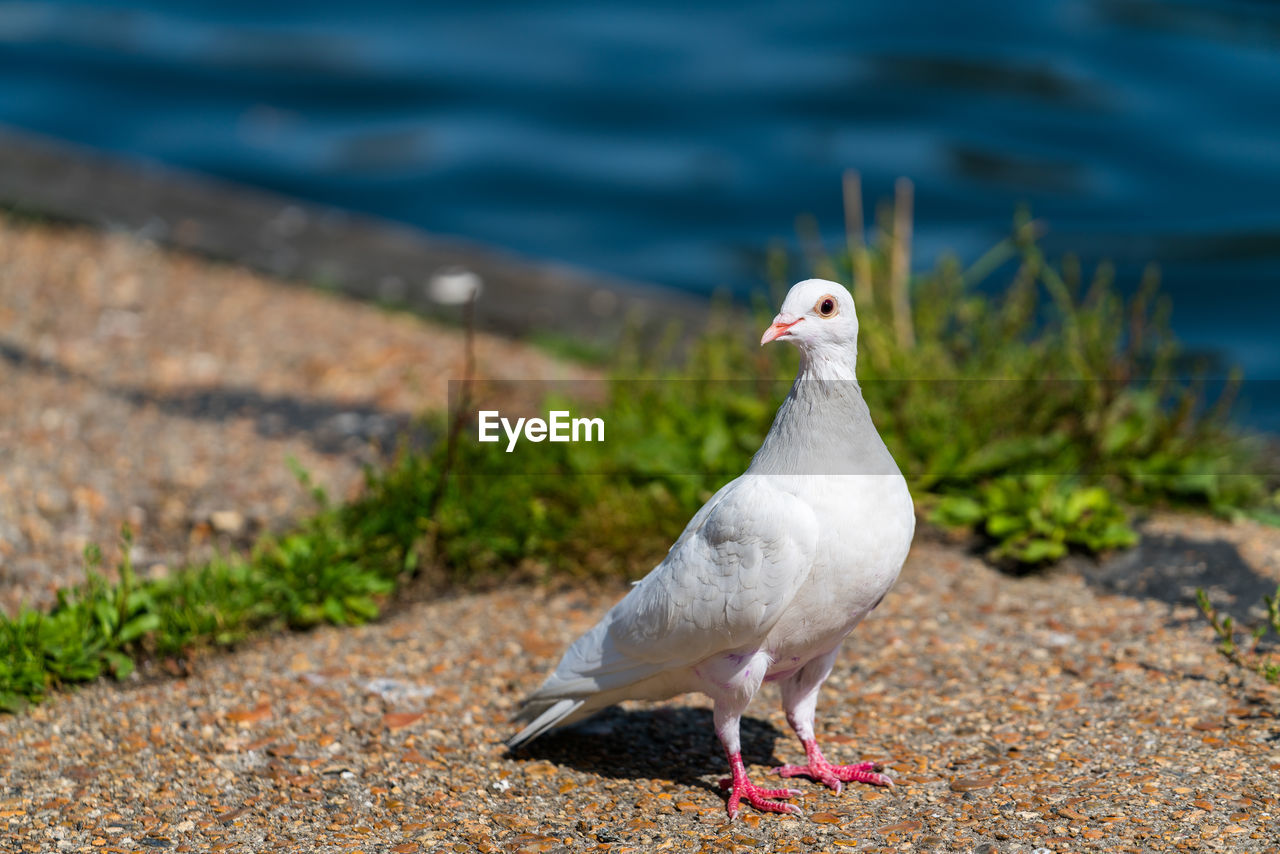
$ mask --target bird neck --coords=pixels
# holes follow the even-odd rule
[[[826,348],[800,351],[800,366],[797,376],[797,382],[803,379],[824,382],[849,382],[857,385],[856,366],[856,345],[847,349],[836,349]]]
[[[759,474],[900,474],[897,466],[877,432],[856,378],[854,357],[835,358],[802,352],[800,370],[787,397],[780,407],[767,437],[747,471]]]

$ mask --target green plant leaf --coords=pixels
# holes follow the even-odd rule
[[[129,677],[135,670],[135,662],[128,656],[122,653],[113,651],[108,651],[103,654],[113,676],[119,681],[123,681]]]
[[[157,631],[163,625],[160,616],[154,613],[144,613],[133,618],[123,625],[117,635],[120,642],[127,643],[134,641],[146,634]]]

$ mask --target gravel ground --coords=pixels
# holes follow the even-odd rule
[[[260,530],[278,528],[311,503],[286,462],[292,456],[337,498],[359,488],[364,465],[390,449],[415,414],[445,406],[448,379],[463,377],[464,337],[460,331],[311,290],[283,285],[237,268],[155,248],[130,237],[82,229],[14,224],[0,218],[0,553],[0,608],[12,614],[20,602],[48,605],[56,588],[83,577],[83,548],[92,541],[102,545],[109,565],[115,563],[120,526],[127,521],[136,533],[135,562],[145,573],[206,556],[216,548],[244,547]],[[587,372],[504,339],[481,334],[475,343],[478,371],[492,379],[574,379]]]
[[[535,686],[562,648],[622,591],[518,589],[407,604],[377,625],[263,639],[229,655],[202,657],[185,679],[154,672],[122,686],[102,682],[0,722],[1,812],[15,851],[582,851],[728,850],[1063,851],[1275,851],[1280,840],[1280,704],[1276,689],[1234,670],[1213,651],[1210,632],[1191,608],[1101,592],[1072,571],[1019,579],[1002,575],[950,545],[918,541],[897,588],[853,637],[822,696],[819,724],[830,755],[881,760],[898,780],[896,793],[852,785],[841,795],[802,782],[804,818],[753,814],[729,824],[716,782],[725,770],[705,701],[691,697],[659,705],[629,705],[511,757],[500,746],[519,696]],[[774,764],[801,758],[769,685],[744,720],[744,753],[757,780]]]
[[[899,783],[895,793],[855,786],[838,795],[802,781],[804,818],[751,813],[729,824],[716,782],[725,770],[706,702],[693,696],[657,705],[629,705],[509,756],[500,745],[517,702],[622,590],[524,588],[442,598],[414,589],[378,624],[258,639],[229,654],[205,654],[183,667],[154,663],[123,684],[97,683],[0,722],[0,833],[12,851],[758,851],[1280,851],[1280,691],[1222,660],[1187,595],[1198,584],[1237,608],[1280,580],[1280,530],[1191,518],[1151,519],[1144,547],[1101,564],[1079,561],[1044,575],[1016,578],[999,573],[955,543],[920,536],[896,589],[851,640],[820,701],[820,730],[833,760],[880,760]],[[83,543],[110,540],[121,520],[137,526],[142,565],[158,568],[285,523],[305,502],[282,460],[292,454],[340,496],[357,487],[360,466],[419,409],[442,401],[444,377],[461,373],[459,333],[87,230],[7,225],[0,234],[0,602],[47,601],[51,587],[76,577]],[[744,754],[758,781],[776,764],[802,757],[778,707],[777,689],[768,685],[744,721]],[[574,370],[510,342],[484,337],[477,348],[487,376],[570,377]]]

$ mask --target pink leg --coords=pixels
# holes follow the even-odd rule
[[[783,803],[774,799],[798,797],[802,794],[798,789],[760,789],[748,777],[740,752],[727,754],[733,776],[719,781],[722,788],[731,790],[727,805],[727,809],[730,821],[737,817],[741,800],[745,798],[750,805],[761,811],[800,815],[802,810],[796,805]]]
[[[814,720],[818,690],[829,674],[834,663],[838,648],[810,661],[782,683],[783,704],[790,724],[800,739],[807,755],[808,764],[803,766],[788,765],[777,768],[776,772],[784,777],[806,776],[823,783],[839,793],[844,782],[860,782],[880,786],[893,787],[893,782],[888,776],[878,773],[878,765],[870,762],[844,766],[833,765],[825,758],[817,744],[814,732]]]
[[[802,739],[808,760],[808,765],[784,765],[774,770],[781,776],[786,777],[805,776],[823,783],[838,793],[842,790],[842,782],[860,782],[878,786],[893,787],[892,778],[878,772],[879,766],[873,762],[866,762],[853,765],[833,765],[824,756],[814,738]]]
[[[721,787],[730,790],[726,808],[731,821],[737,817],[742,799],[761,811],[794,814],[801,814],[799,807],[777,800],[800,796],[802,792],[792,789],[761,789],[749,780],[741,755],[740,736],[740,717],[753,696],[758,690],[771,660],[768,652],[756,651],[732,652],[703,661],[692,673],[703,682],[703,691],[714,699],[713,718],[717,734],[730,764],[732,777],[721,781]]]

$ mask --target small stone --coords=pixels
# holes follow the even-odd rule
[[[235,535],[241,533],[245,525],[245,520],[242,514],[234,510],[219,510],[210,514],[209,521],[214,530],[222,534]]]
[[[262,703],[251,709],[241,708],[227,712],[227,720],[244,727],[272,718],[272,710],[269,703]]]
[[[952,791],[962,793],[991,787],[995,785],[997,781],[994,777],[986,776],[977,776],[975,777],[959,778],[951,782],[950,787]]]
[[[421,719],[426,713],[422,711],[416,712],[392,712],[386,713],[383,717],[384,724],[388,729],[395,730],[409,726]]]

